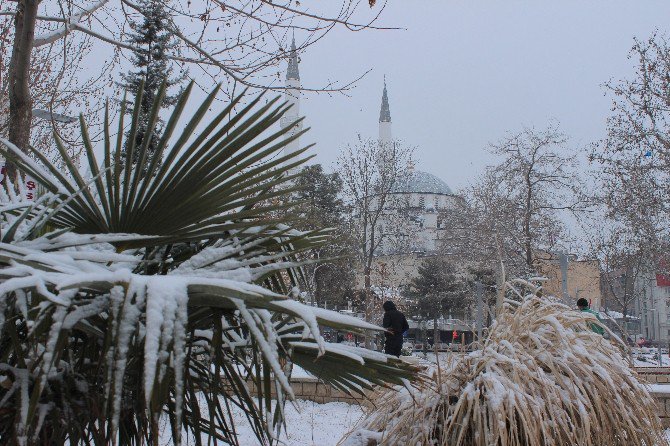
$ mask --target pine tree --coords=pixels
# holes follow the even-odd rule
[[[438,319],[448,311],[454,311],[459,314],[465,312],[469,304],[466,298],[467,292],[467,285],[464,277],[450,261],[443,257],[429,257],[422,262],[418,269],[418,276],[413,279],[406,295],[413,301],[412,312],[423,320],[432,320],[434,332],[433,336],[434,342],[439,342]]]
[[[290,198],[302,203],[290,211],[297,218],[296,227],[306,231],[322,228],[332,228],[331,243],[311,253],[314,258],[329,259],[318,264],[308,265],[304,268],[310,280],[310,287],[317,303],[323,304],[326,299],[330,306],[345,306],[348,299],[353,298],[354,270],[351,260],[355,253],[354,241],[343,217],[345,213],[344,204],[341,198],[342,190],[342,180],[337,172],[327,174],[319,164],[303,167],[300,176],[296,178],[295,185],[298,189]]]
[[[141,22],[130,21],[132,31],[128,42],[135,48],[132,60],[134,68],[122,76],[123,82],[121,86],[128,92],[128,96],[134,96],[138,91],[142,82],[144,82],[144,93],[140,106],[140,120],[136,137],[134,143],[137,148],[145,141],[152,104],[162,84],[166,83],[166,91],[182,82],[185,77],[185,72],[177,77],[172,77],[173,69],[168,56],[171,51],[175,49],[176,43],[168,30],[168,25],[170,17],[165,8],[165,3],[159,0],[140,0],[139,4],[143,13]],[[151,134],[148,153],[152,159],[162,132],[162,122],[159,118],[159,123]],[[171,95],[166,94],[160,108],[175,104],[179,91]],[[128,105],[126,113],[132,113],[132,105]],[[128,150],[129,139],[127,139],[124,152]],[[139,162],[135,151],[133,162]]]

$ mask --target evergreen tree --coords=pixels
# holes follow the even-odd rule
[[[423,261],[418,270],[418,276],[412,280],[407,296],[413,303],[411,312],[423,320],[433,320],[434,342],[439,342],[437,322],[447,311],[454,312],[460,315],[466,312],[470,302],[466,297],[468,293],[467,280],[446,257],[430,257]]]
[[[344,204],[341,198],[343,185],[338,173],[325,173],[320,163],[303,168],[300,176],[295,179],[295,186],[300,189],[291,197],[302,204],[291,210],[299,220],[296,227],[302,230],[311,230],[323,228],[333,228],[332,238],[329,244],[310,254],[313,258],[329,259],[318,264],[305,266],[305,270],[309,279],[310,290],[316,302],[322,305],[327,300],[329,308],[336,305],[341,308],[346,305],[348,299],[353,300],[354,277],[355,273],[352,259],[355,255],[355,246],[348,223],[344,218]]]
[[[166,91],[182,82],[185,77],[185,73],[177,77],[172,77],[173,70],[167,55],[176,48],[176,43],[168,30],[168,25],[170,17],[166,10],[165,3],[159,0],[140,0],[138,3],[143,14],[141,21],[130,21],[131,31],[129,42],[134,48],[132,61],[134,68],[126,74],[122,75],[123,82],[121,86],[132,96],[138,92],[141,83],[144,82],[144,93],[140,106],[140,117],[137,134],[134,143],[136,148],[145,142],[145,138],[150,137],[147,163],[151,161],[155,152],[162,132],[163,124],[159,117],[159,124],[150,135],[146,135],[152,104],[162,84],[166,83]],[[175,104],[179,92],[171,95],[167,93],[161,104],[161,108]],[[139,162],[136,149],[133,156],[133,163]],[[130,104],[125,112],[132,113],[132,108]],[[131,142],[127,139],[124,155],[128,149],[127,145]]]
[[[316,229],[326,227],[337,227],[341,225],[343,217],[343,203],[340,197],[343,185],[338,173],[325,174],[320,164],[303,167],[301,174],[296,180],[296,186],[300,188],[296,194],[297,200],[304,202],[299,211],[305,229]]]

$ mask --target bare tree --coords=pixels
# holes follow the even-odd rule
[[[78,129],[76,116],[83,107],[88,106],[90,119],[92,111],[90,107],[91,101],[96,99],[101,89],[97,85],[108,74],[111,63],[103,64],[99,72],[89,77],[81,75],[82,61],[90,54],[91,38],[81,39],[62,39],[52,44],[36,48],[31,54],[29,86],[33,107],[39,118],[32,121],[30,144],[50,159],[54,159],[57,152],[52,142],[54,130],[58,132],[61,139],[67,142],[68,149],[80,149],[80,145],[75,143]],[[10,100],[9,83],[14,24],[14,17],[0,15],[0,136],[7,138],[9,129]],[[69,154],[76,158],[76,151]]]
[[[496,288],[499,292],[496,301],[496,307],[501,307],[505,280],[511,277],[524,277],[528,272],[525,261],[522,231],[522,220],[518,204],[505,194],[494,171],[491,167],[475,184],[463,192],[463,202],[456,212],[451,212],[444,216],[443,226],[447,228],[446,235],[442,238],[439,250],[441,254],[449,257],[461,265],[468,265],[472,271],[490,271],[495,276]],[[553,222],[543,222],[544,226],[551,226]],[[549,232],[558,232],[554,228]]]
[[[407,232],[400,229],[402,214],[397,212],[403,206],[395,201],[399,199],[393,192],[409,172],[412,149],[400,143],[383,144],[376,140],[360,138],[356,144],[346,146],[338,159],[339,170],[343,181],[344,191],[350,205],[355,222],[354,229],[359,260],[362,267],[364,278],[364,295],[366,320],[370,320],[372,307],[371,276],[375,257],[381,254],[384,246],[391,247],[398,242],[398,235]]]
[[[628,318],[636,300],[640,298],[640,290],[637,285],[638,279],[642,278],[649,266],[647,262],[650,258],[643,246],[630,246],[618,237],[622,234],[614,233],[611,238],[607,239],[599,246],[601,256],[603,287],[605,296],[616,305],[616,309],[622,311],[624,324],[622,328],[626,333]]]
[[[507,234],[514,238],[521,249],[526,266],[529,271],[533,271],[535,257],[540,249],[552,249],[560,235],[559,212],[577,212],[587,204],[580,191],[580,186],[574,170],[575,165],[574,154],[568,152],[566,136],[560,132],[556,124],[550,124],[545,130],[527,128],[518,133],[512,135],[491,146],[491,151],[503,158],[499,164],[488,169],[488,188],[497,198],[499,209],[502,202],[502,213],[511,214],[516,234],[512,234],[510,227]],[[491,202],[491,208],[496,209],[496,202]]]
[[[586,223],[593,251],[598,254],[604,267],[603,276],[606,294],[619,304],[625,316],[641,292],[635,285],[640,275],[668,270],[667,251],[670,228],[667,223],[670,213],[670,108],[668,100],[670,96],[670,49],[666,37],[655,33],[646,40],[635,39],[628,57],[636,62],[636,75],[629,79],[608,82],[605,86],[612,97],[612,115],[608,118],[605,138],[593,145],[591,159],[596,169],[594,198],[599,218],[598,225]]]
[[[167,8],[170,12],[169,31],[179,42],[169,57],[174,62],[196,67],[216,82],[224,82],[224,90],[233,96],[242,87],[283,89],[277,66],[289,54],[287,40],[291,31],[297,30],[306,37],[299,46],[301,50],[322,38],[335,27],[343,27],[354,30],[376,28],[375,23],[384,5],[376,9],[358,24],[357,15],[361,2],[357,0],[343,0],[337,5],[323,6],[323,14],[292,0],[215,0],[206,2],[169,2]],[[130,0],[16,0],[16,9],[1,9],[0,15],[13,17],[12,47],[8,81],[9,103],[10,110],[8,128],[9,140],[19,147],[26,149],[30,141],[34,97],[31,87],[32,56],[37,48],[48,46],[65,39],[87,37],[98,43],[109,45],[117,52],[127,52],[135,49],[126,37],[129,20],[143,13],[142,7]],[[352,83],[336,84],[330,83],[324,86],[304,90],[329,91],[346,91]]]
[[[664,36],[655,34],[644,42],[636,39],[628,57],[637,61],[636,74],[632,79],[606,83],[606,87],[613,96],[612,108],[614,113],[607,120],[607,133],[604,139],[594,146],[591,158],[601,169],[599,175],[600,200],[607,206],[607,217],[637,233],[637,239],[645,239],[662,246],[670,231],[667,222],[670,215],[670,85],[670,48]]]
[[[564,231],[561,219],[563,211],[577,211],[583,209],[587,203],[574,176],[574,164],[566,147],[567,138],[553,124],[540,131],[528,127],[490,146],[490,151],[502,159],[496,164],[488,167],[477,183],[464,191],[464,204],[460,210],[449,214],[444,224],[449,230],[447,236],[443,238],[441,249],[443,253],[466,262],[479,269],[495,271],[498,291],[497,306],[502,304],[505,280],[510,277],[523,277],[534,273],[540,253],[553,250],[561,240]]]

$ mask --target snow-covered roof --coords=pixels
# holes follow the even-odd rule
[[[426,172],[415,170],[409,175],[407,179],[403,181],[395,187],[393,191],[397,193],[423,193],[446,194],[451,195],[452,192],[449,186],[442,180],[436,176]]]

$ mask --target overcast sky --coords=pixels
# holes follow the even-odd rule
[[[387,76],[394,136],[418,148],[418,168],[440,176],[454,189],[462,188],[478,176],[490,159],[485,146],[524,126],[544,127],[552,119],[558,120],[574,147],[583,149],[602,136],[611,101],[604,94],[603,82],[632,76],[634,63],[626,58],[635,36],[646,38],[656,29],[666,32],[670,9],[670,0],[625,1],[611,0],[512,1],[390,0],[383,15],[383,24],[407,28],[399,31],[334,32],[301,55],[300,71],[303,85],[309,87],[322,85],[328,79],[346,81],[368,70],[372,70],[347,97],[309,94],[302,99],[301,110],[312,130],[300,143],[316,142],[317,161],[332,169],[342,145],[355,139],[357,133],[371,137],[377,137],[383,75]]]

